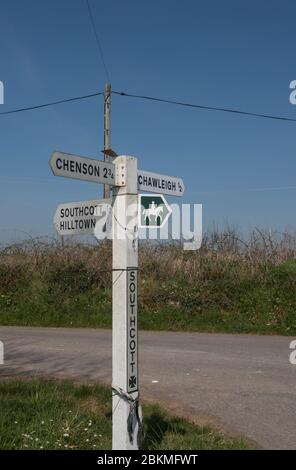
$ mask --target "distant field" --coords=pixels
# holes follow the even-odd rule
[[[248,240],[241,240],[235,231],[230,229],[221,233],[215,231],[205,235],[202,249],[196,252],[187,252],[174,245],[141,245],[140,250],[139,302],[139,328],[160,330],[273,333],[296,335],[296,237],[290,234],[272,236],[257,229]],[[0,325],[66,326],[111,328],[111,243],[103,243],[97,246],[88,246],[67,242],[64,247],[56,243],[43,243],[39,240],[0,249]]]
[[[13,380],[6,382],[0,382],[0,449],[65,450],[79,449],[102,450],[111,449],[111,392],[105,387],[100,386],[74,385],[70,382],[53,382],[38,380],[19,381]],[[209,429],[196,426],[183,419],[168,414],[156,405],[143,405],[145,437],[142,443],[142,449],[157,450],[246,449],[247,445],[244,440],[227,438],[222,434]]]

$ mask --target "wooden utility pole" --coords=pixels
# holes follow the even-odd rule
[[[105,84],[104,105],[104,151],[105,152],[111,149],[110,122],[111,95],[111,85],[109,81]],[[110,199],[110,185],[104,185],[103,194],[104,199]],[[104,153],[104,162],[110,162],[110,157],[108,154]]]

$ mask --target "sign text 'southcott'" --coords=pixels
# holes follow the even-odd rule
[[[129,393],[134,392],[138,390],[138,374],[137,351],[137,345],[138,337],[137,330],[138,332],[137,323],[137,312],[138,308],[137,301],[137,268],[128,268],[127,273],[127,334],[128,336],[127,341],[128,345],[127,352],[127,366],[128,370],[127,377],[127,390]]]

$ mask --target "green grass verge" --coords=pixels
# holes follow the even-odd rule
[[[231,332],[296,335],[296,260],[292,258],[278,262],[276,253],[273,261],[253,256],[252,260],[240,254],[237,258],[224,255],[188,253],[168,248],[160,253],[152,251],[142,255],[139,283],[139,328],[149,330]],[[111,306],[111,276],[107,269],[101,274],[99,270],[101,260],[95,250],[78,247],[76,253],[67,248],[51,255],[47,254],[35,265],[31,254],[22,259],[15,255],[10,255],[2,265],[0,259],[0,325],[97,327],[110,328],[112,323]]]
[[[26,381],[12,380],[0,383],[0,449],[88,449],[107,450],[111,448],[111,404],[110,391],[105,387],[97,385],[75,385],[68,381],[57,382],[40,380],[30,380]],[[168,414],[158,406],[149,404],[143,406],[145,431],[146,435],[142,447],[144,449],[158,450],[243,449],[249,448],[243,439],[231,439],[209,429],[196,426],[183,419]]]

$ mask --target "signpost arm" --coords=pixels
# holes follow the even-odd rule
[[[138,450],[138,436],[141,426],[138,403],[139,395],[138,374],[137,288],[138,266],[138,218],[137,159],[129,156],[119,156],[114,161],[117,181],[125,186],[113,187],[113,292],[112,296],[113,312],[112,339],[112,388],[113,392],[112,405],[112,448],[116,450]]]
[[[104,105],[104,151],[109,150],[111,147],[110,124],[110,118],[111,96],[111,85],[109,81],[108,81],[105,86]],[[110,186],[105,184],[103,190],[103,195],[104,199],[106,199],[110,198]],[[110,158],[105,152],[104,154],[104,160],[105,162],[109,162]]]

